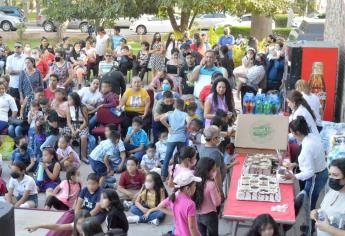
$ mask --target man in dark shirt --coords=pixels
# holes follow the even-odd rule
[[[185,62],[182,68],[181,68],[179,76],[182,78],[180,86],[181,86],[180,91],[181,91],[183,95],[188,94],[193,94],[194,92],[194,82],[190,82],[189,80],[190,76],[196,65],[196,61],[195,54],[194,56],[191,52],[187,52],[185,58]]]
[[[46,98],[44,98],[40,100],[40,107],[42,111],[44,116],[46,133],[47,137],[44,143],[43,143],[40,148],[42,152],[46,147],[54,147],[58,139],[59,130],[58,126],[58,122],[59,118],[57,113],[55,110],[51,110],[50,107],[49,100]]]

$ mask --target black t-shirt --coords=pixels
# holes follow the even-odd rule
[[[102,81],[109,81],[111,84],[114,92],[119,95],[120,93],[122,96],[126,89],[126,82],[123,74],[119,71],[116,71],[114,70],[107,73],[102,77]]]
[[[47,121],[49,121],[50,123],[55,122],[59,122],[59,118],[57,112],[55,110],[52,110],[48,111]],[[47,123],[47,132],[48,136],[51,135],[58,135],[59,133],[59,129],[57,128],[55,128],[48,124],[48,122]]]
[[[127,218],[124,212],[119,210],[115,208],[113,208],[107,215],[106,219],[106,223],[108,230],[111,229],[122,229],[126,234],[129,228]]]
[[[188,74],[191,74],[189,75],[190,77],[196,65],[192,67],[188,67],[188,65],[186,64],[181,68],[179,76],[182,78],[181,83],[182,90],[182,94],[193,94],[194,92],[194,85],[193,83],[189,83],[188,78]]]

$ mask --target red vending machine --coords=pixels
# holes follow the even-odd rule
[[[335,99],[336,93],[337,74],[338,54],[338,48],[332,43],[320,41],[320,42],[306,42],[290,43],[288,45],[289,74],[288,79],[288,89],[293,89],[296,81],[300,79],[310,81],[312,89],[312,91],[320,97],[320,101],[323,107],[323,120],[330,121],[334,120]]]

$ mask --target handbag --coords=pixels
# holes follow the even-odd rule
[[[8,122],[9,125],[17,126],[21,126],[23,124],[24,120],[22,119],[11,117],[9,117]]]

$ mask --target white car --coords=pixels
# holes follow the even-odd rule
[[[239,18],[236,18],[231,21],[226,21],[219,23],[215,25],[215,29],[227,26],[238,26],[247,27],[251,27],[251,22],[252,18],[251,14],[246,14]],[[276,21],[272,20],[272,29],[275,29],[275,22]]]
[[[17,26],[21,24],[24,24],[23,19],[16,16],[6,15],[4,12],[0,11],[0,26],[3,31],[16,31]]]
[[[206,14],[198,15],[195,19],[194,23],[198,28],[203,29],[208,29],[219,23],[228,22],[235,22],[236,19],[237,18],[223,13],[208,13]]]
[[[140,19],[135,21],[130,25],[129,29],[134,32],[135,32],[140,35],[147,34],[145,33],[149,33],[160,32],[158,33],[172,32],[173,30],[169,19],[167,18],[160,18],[156,16],[152,16],[145,19]],[[176,16],[177,23],[179,24],[180,18],[179,16]]]

